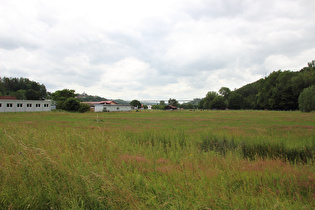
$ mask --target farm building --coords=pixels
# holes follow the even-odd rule
[[[130,105],[120,104],[117,103],[113,101],[103,101],[99,102],[82,102],[90,105],[92,111],[97,112],[107,112],[124,111],[130,111],[134,109],[134,107]]]
[[[49,100],[18,100],[14,97],[0,97],[0,112],[36,112],[47,111],[51,111],[51,101]]]
[[[164,108],[167,110],[177,110],[178,108],[172,105],[168,105]]]

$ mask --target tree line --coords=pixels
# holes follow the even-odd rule
[[[18,99],[25,100],[42,100],[46,98],[47,96],[47,91],[45,85],[41,84],[37,83],[39,82],[32,81],[26,78],[14,78],[2,77],[4,78],[0,78],[0,96],[14,96]]]
[[[203,99],[196,98],[192,101],[184,104],[179,104],[177,100],[170,98],[168,101],[168,105],[173,105],[179,108],[190,109],[257,109],[280,110],[299,110],[307,112],[315,110],[315,60],[308,63],[308,66],[303,68],[299,71],[282,70],[274,71],[266,77],[232,91],[227,87],[223,87],[217,92],[213,91],[209,91]],[[77,100],[75,90],[59,90],[52,94],[46,91],[45,85],[39,83],[25,78],[12,78],[4,77],[0,79],[0,96],[14,96],[18,99],[31,100],[52,99],[57,102],[57,108],[63,109],[71,111],[76,111],[80,110],[82,112],[87,110],[87,106],[80,105],[80,101],[84,101],[107,100],[104,98],[85,94],[83,98]],[[167,104],[162,100],[159,104],[151,106],[154,109],[165,109]],[[141,103],[137,100],[133,100],[130,104],[134,106],[141,107]]]
[[[213,91],[209,91],[204,98],[202,98],[197,108],[204,109],[257,109],[280,110],[293,110],[310,111],[315,110],[315,91],[314,93],[315,85],[315,61],[313,61],[299,71],[281,70],[274,71],[267,77],[246,85],[233,91],[226,87],[222,87],[218,92]]]
[[[34,81],[32,81],[26,78],[12,78],[4,77],[0,79],[0,96],[13,96],[20,100],[37,100],[52,99],[56,104],[57,109],[61,109],[69,111],[73,111],[84,112],[88,111],[90,109],[89,105],[80,103],[80,100],[76,98],[75,90],[63,89],[65,90],[59,90],[53,93],[47,92],[45,85],[39,83]]]

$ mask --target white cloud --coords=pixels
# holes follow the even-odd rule
[[[282,69],[298,70],[312,60],[315,50],[314,36],[315,2],[304,0],[299,1],[269,0],[264,1],[230,0],[170,0],[152,1],[140,0],[130,1],[124,0],[110,1],[92,0],[42,1],[2,0],[0,10],[0,76],[19,77],[27,77],[45,84],[49,92],[69,87],[77,91],[112,98],[134,99],[157,98],[188,98],[203,97],[209,89],[216,91],[224,85],[233,89],[254,81],[275,70]]]

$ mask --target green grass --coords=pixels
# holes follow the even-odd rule
[[[315,113],[256,111],[143,111],[123,113],[87,113],[83,114],[62,112],[36,113],[0,113],[0,209],[156,209],[314,209],[315,182],[314,175]],[[287,154],[301,156],[307,147],[310,154],[305,160],[298,158],[291,160]],[[244,151],[249,152],[250,156],[244,155]]]

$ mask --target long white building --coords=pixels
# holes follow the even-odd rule
[[[49,100],[23,100],[5,99],[0,99],[0,112],[36,112],[47,111],[51,111],[51,101]]]
[[[120,104],[117,103],[113,101],[101,101],[99,102],[80,102],[82,103],[89,104],[91,108],[94,112],[109,112],[126,111],[130,111],[134,109],[134,107],[130,105]]]

